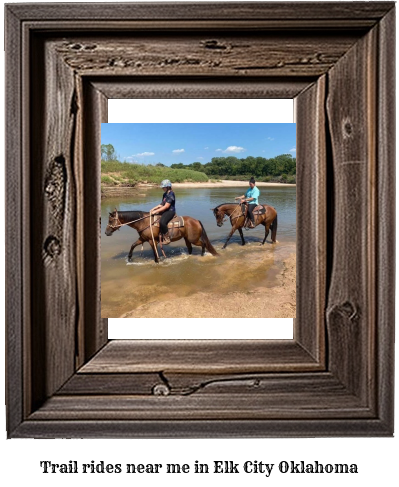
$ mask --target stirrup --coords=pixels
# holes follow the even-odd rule
[[[163,235],[162,238],[162,245],[166,245],[170,244],[171,241],[169,235]]]

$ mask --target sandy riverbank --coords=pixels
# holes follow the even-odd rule
[[[294,318],[296,314],[296,254],[292,254],[283,261],[283,268],[277,277],[278,285],[271,287],[260,287],[248,292],[233,292],[226,294],[221,294],[201,292],[192,295],[165,301],[150,302],[122,315],[121,318],[157,317],[174,318],[246,318],[250,317],[259,318]]]
[[[115,186],[102,186],[101,195],[102,198],[116,197],[120,197],[138,194],[148,189],[156,187],[158,186],[154,184],[139,183],[133,187]],[[186,188],[211,188],[234,187],[248,187],[248,181],[240,181],[223,180],[215,182],[193,182],[173,183],[173,189]],[[295,184],[261,182],[257,182],[257,186],[262,187],[295,187]]]

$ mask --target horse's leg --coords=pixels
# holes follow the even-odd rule
[[[190,255],[192,254],[192,245],[190,241],[189,241],[187,237],[184,237],[185,242],[188,249],[189,256]]]
[[[154,255],[154,259],[155,263],[159,263],[159,261],[156,251],[154,244],[152,240],[153,239],[149,240],[149,243],[153,251]]]
[[[203,249],[202,250],[201,256],[203,256],[205,254],[206,246],[201,240],[202,239],[198,238],[199,239],[191,243],[194,245],[199,246]]]
[[[236,230],[237,229],[234,225],[231,230],[228,237],[223,247],[221,248],[224,249],[225,249],[227,245],[227,244]]]
[[[265,221],[263,221],[262,224],[263,225],[265,226],[265,236],[263,241],[261,245],[264,245],[269,233],[270,225],[272,223]]]
[[[130,261],[132,257],[133,251],[135,247],[141,244],[143,244],[143,241],[139,238],[137,241],[132,244],[130,251],[128,255],[128,260]]]
[[[245,242],[241,226],[239,229],[238,227],[238,230],[240,234],[242,242],[242,245],[245,245]]]

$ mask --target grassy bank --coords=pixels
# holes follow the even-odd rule
[[[184,169],[172,169],[169,167],[165,167],[127,163],[122,163],[118,161],[101,161],[101,186],[113,186],[132,187],[139,183],[147,183],[158,184],[164,179],[170,179],[172,183],[181,182],[208,182],[208,177],[206,174],[192,170]]]

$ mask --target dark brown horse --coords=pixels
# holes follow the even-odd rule
[[[133,243],[128,256],[129,260],[132,258],[133,251],[135,247],[144,243],[148,242],[153,250],[155,262],[159,263],[156,247],[159,240],[159,227],[150,224],[150,213],[141,211],[117,211],[115,208],[115,212],[109,213],[109,220],[105,232],[106,236],[110,236],[125,225],[135,229],[139,234],[139,239]],[[205,249],[215,256],[219,255],[210,242],[207,236],[205,229],[200,221],[188,216],[184,216],[184,227],[170,229],[171,241],[176,241],[184,238],[189,254],[192,255],[192,244],[198,246],[202,246],[202,256],[205,252]],[[151,220],[153,223],[153,216]]]
[[[217,224],[220,228],[223,224],[225,216],[230,217],[230,221],[232,228],[230,233],[223,247],[221,248],[225,249],[230,239],[236,230],[238,230],[240,234],[243,246],[245,242],[242,230],[247,216],[242,212],[242,206],[238,203],[224,203],[212,209],[216,219]],[[269,233],[270,228],[272,233],[271,234],[272,242],[276,244],[277,224],[277,212],[273,207],[266,205],[262,205],[266,210],[263,215],[254,215],[255,221],[255,227],[260,224],[264,225],[265,229],[265,236],[262,245],[264,245]]]

